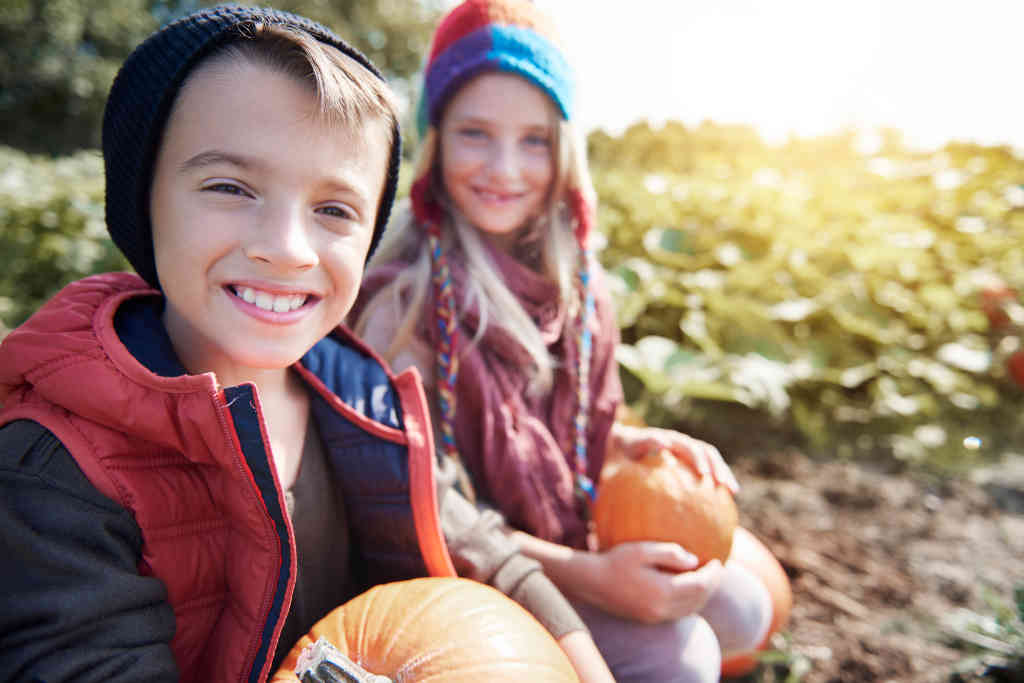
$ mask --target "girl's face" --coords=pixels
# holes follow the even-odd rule
[[[514,244],[522,228],[541,213],[549,194],[554,175],[555,128],[558,119],[554,104],[546,94],[523,78],[512,74],[493,72],[477,76],[461,88],[450,101],[440,123],[440,161],[443,181],[448,195],[468,221],[501,248],[508,249]]]
[[[166,299],[164,321],[176,350],[189,372],[215,371],[223,384],[251,380],[263,371],[279,372],[294,362],[341,321],[356,297],[388,165],[389,129],[383,121],[372,120],[357,129],[329,125],[316,118],[316,99],[309,86],[264,66],[237,59],[201,66],[184,85],[168,122],[155,166],[150,205],[156,266]]]

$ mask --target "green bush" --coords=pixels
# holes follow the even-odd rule
[[[843,455],[886,454],[906,459],[952,462],[1024,443],[1023,389],[1008,376],[1005,358],[1020,345],[1020,300],[1005,301],[1013,318],[996,330],[982,309],[983,292],[997,283],[1024,292],[1024,162],[1007,149],[954,144],[932,154],[904,150],[891,132],[871,141],[852,133],[769,148],[747,129],[705,125],[692,131],[672,123],[659,131],[639,124],[617,138],[599,133],[589,138],[603,233],[608,241],[601,258],[611,272],[624,342],[619,355],[631,397],[652,421],[703,426],[746,438],[765,428],[797,432],[814,449]]]
[[[0,252],[3,256],[3,267],[0,271],[0,333],[21,323],[55,292],[67,283],[93,273],[127,269],[128,265],[109,239],[104,223],[103,164],[98,154],[84,152],[56,160],[30,156],[10,148],[0,147],[0,203]]]

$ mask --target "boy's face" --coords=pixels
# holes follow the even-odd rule
[[[269,68],[238,60],[216,60],[199,68],[186,83],[171,114],[154,170],[150,207],[156,266],[166,299],[164,321],[176,350],[189,372],[215,371],[226,384],[252,379],[252,370],[277,370],[292,364],[342,320],[357,295],[389,161],[390,131],[384,121],[370,121],[358,129],[333,128],[316,117],[316,99],[309,87]]]

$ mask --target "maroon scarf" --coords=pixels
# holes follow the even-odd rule
[[[476,310],[466,306],[463,294],[466,275],[456,254],[451,254],[450,265],[459,303],[460,327],[460,366],[456,388],[456,442],[460,457],[472,477],[479,497],[502,511],[510,525],[547,540],[581,548],[587,545],[587,525],[583,508],[573,492],[573,421],[576,411],[578,354],[576,320],[566,320],[565,309],[551,294],[557,290],[555,284],[497,248],[488,252],[507,285],[537,324],[557,365],[551,390],[540,396],[529,393],[529,358],[511,334],[490,322],[482,338],[471,345],[479,320]],[[622,392],[614,356],[618,333],[611,304],[599,266],[593,263],[591,279],[597,310],[591,321],[594,342],[590,374],[590,406],[588,432],[588,473],[596,482],[603,463],[607,438]],[[374,269],[364,280],[357,309],[394,276],[401,265],[395,264]],[[429,314],[417,331],[432,348],[437,348],[437,329]],[[433,312],[432,301],[423,311]]]

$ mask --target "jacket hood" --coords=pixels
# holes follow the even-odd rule
[[[66,286],[27,321],[9,334],[0,344],[0,402],[5,410],[18,403],[20,413],[30,417],[33,402],[41,399],[94,422],[182,452],[213,453],[226,436],[222,425],[208,418],[212,409],[215,413],[220,390],[213,374],[190,375],[181,367],[159,318],[163,303],[162,295],[135,274],[113,273],[89,277]],[[212,446],[207,449],[186,449],[183,445],[199,441]]]

